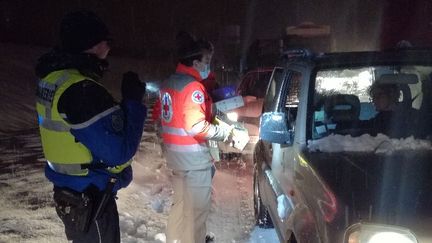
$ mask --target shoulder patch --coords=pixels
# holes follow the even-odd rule
[[[114,112],[111,117],[111,122],[112,128],[113,128],[115,132],[119,132],[123,130],[124,126],[123,112]]]
[[[202,104],[204,101],[204,96],[203,92],[199,90],[195,90],[192,94],[192,96],[191,97],[193,102],[198,104]]]

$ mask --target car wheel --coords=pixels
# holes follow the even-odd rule
[[[261,199],[260,192],[259,188],[258,171],[255,163],[254,170],[254,179],[253,183],[254,197],[254,212],[256,225],[261,228],[273,228],[273,224],[267,209],[266,208],[263,204]]]

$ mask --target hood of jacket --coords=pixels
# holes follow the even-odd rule
[[[55,71],[67,69],[76,69],[82,74],[95,80],[99,80],[103,75],[108,66],[108,61],[97,58],[95,55],[86,53],[72,54],[66,53],[61,51],[57,49],[53,49],[53,50],[43,55],[39,58],[35,69],[36,75],[40,78],[44,77],[50,73]]]

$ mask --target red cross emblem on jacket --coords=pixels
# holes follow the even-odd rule
[[[166,122],[170,122],[172,118],[172,100],[170,94],[166,92],[167,93],[164,93],[161,100],[162,100],[162,120],[163,118]]]
[[[199,90],[195,90],[192,94],[192,100],[194,103],[201,104],[204,102],[204,94]]]

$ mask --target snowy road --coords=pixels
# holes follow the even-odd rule
[[[222,242],[240,242],[247,238],[254,226],[254,220],[252,198],[252,175],[250,166],[246,166],[245,162],[240,160],[229,162],[225,161],[217,163],[218,169],[214,178],[213,186],[212,205],[211,213],[209,217],[208,224],[209,231],[215,233],[218,239]]]
[[[252,165],[249,158],[245,156],[244,160],[234,161],[223,161],[216,163],[218,169],[213,181],[214,191],[211,213],[208,220],[208,225],[209,231],[215,233],[216,237],[216,242],[223,242],[232,243],[236,242],[261,243],[275,243],[279,242],[276,234],[273,229],[260,229],[255,226],[253,207],[252,174]]]
[[[170,170],[166,168],[164,159],[160,155],[160,149],[155,140],[154,133],[145,135],[135,159],[134,170],[134,182],[127,188],[119,193],[119,208],[121,221],[125,222],[122,229],[122,236],[123,242],[136,242],[137,237],[144,236],[148,239],[163,239],[161,235],[165,229],[167,217],[170,209],[172,192],[170,181]],[[254,226],[252,187],[252,165],[249,158],[245,156],[244,160],[221,161],[216,163],[217,170],[213,182],[212,205],[208,221],[208,231],[215,234],[217,243],[277,243],[278,241],[275,231],[271,229],[264,230]],[[145,224],[146,233],[137,233],[141,228],[142,232]],[[138,201],[143,203],[135,203]]]
[[[55,213],[52,201],[52,185],[44,178],[42,166],[43,161],[38,132],[33,129],[0,138],[0,151],[2,155],[0,162],[0,206],[0,243],[25,242],[53,242],[57,243],[66,242],[63,231],[62,225]],[[166,168],[164,159],[160,155],[159,147],[154,142],[154,134],[146,133],[143,139],[133,165],[134,169],[134,179],[129,187],[120,191],[118,195],[118,205],[120,217],[122,243],[158,243],[163,242],[167,216],[170,208],[172,192],[170,181],[170,170]],[[278,243],[277,237],[274,230],[265,230],[254,227],[254,221],[252,195],[252,171],[250,162],[236,161],[216,163],[218,169],[214,179],[211,212],[208,221],[208,230],[216,235],[216,243]]]

